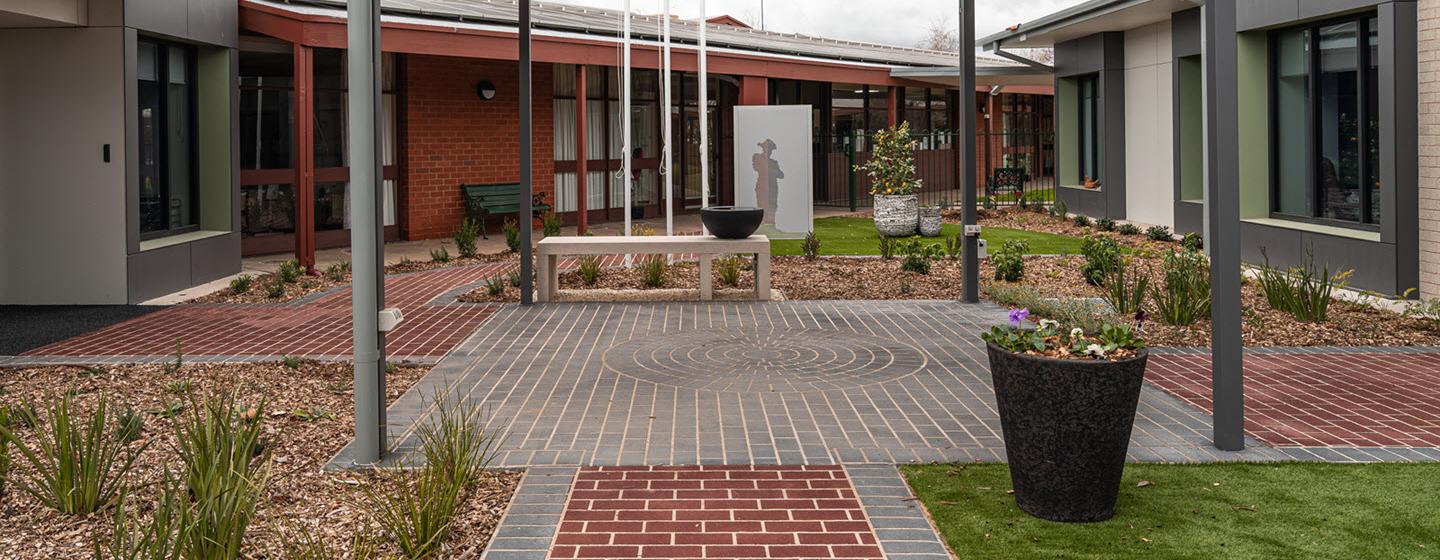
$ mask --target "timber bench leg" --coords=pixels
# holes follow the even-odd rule
[[[701,299],[705,301],[713,300],[713,292],[712,255],[705,254],[699,256],[699,266]]]

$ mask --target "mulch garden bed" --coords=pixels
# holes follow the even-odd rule
[[[268,288],[276,281],[273,273],[254,276],[249,291],[238,293],[228,287],[207,295],[188,300],[185,304],[275,304],[291,302],[309,295],[351,284],[350,270],[346,267],[332,271],[322,270],[312,275],[302,275],[296,282],[286,284],[284,295],[279,297],[269,297]],[[402,274],[454,267],[518,260],[516,253],[505,252],[478,256],[473,258],[452,257],[448,262],[420,261],[403,262],[386,266],[386,275]]]
[[[1323,346],[1440,346],[1440,329],[1428,321],[1378,309],[1361,303],[1337,299],[1331,302],[1326,323],[1300,322],[1287,313],[1271,309],[1258,285],[1247,278],[1242,287],[1243,338],[1245,346],[1264,347],[1275,346],[1298,347]],[[1083,257],[1026,257],[1025,278],[1015,284],[1029,287],[1044,297],[1101,298],[1102,290],[1087,283],[1080,272]],[[1209,347],[1210,321],[1204,320],[1189,326],[1173,326],[1160,323],[1152,314],[1143,326],[1143,335],[1150,347]],[[1152,285],[1160,281],[1160,256],[1130,255],[1132,270],[1149,270]],[[993,270],[986,263],[982,272],[982,287],[1005,283],[993,281]],[[1052,318],[1037,314],[1033,319]]]
[[[15,406],[31,398],[41,407],[41,420],[46,422],[42,399],[48,393],[68,392],[75,396],[77,407],[88,415],[102,394],[115,412],[129,408],[144,414],[144,429],[134,447],[150,442],[125,482],[133,489],[126,501],[143,524],[158,493],[155,485],[166,466],[173,472],[182,465],[176,450],[171,422],[157,412],[176,406],[192,407],[207,395],[234,394],[239,403],[254,405],[264,402],[262,418],[269,474],[265,495],[247,534],[244,556],[252,558],[288,558],[285,544],[304,531],[346,557],[357,532],[377,537],[382,555],[398,552],[384,537],[362,502],[367,488],[402,482],[414,473],[390,471],[325,472],[321,469],[352,437],[353,412],[352,370],[349,364],[302,362],[294,370],[282,364],[187,364],[172,372],[162,365],[135,365],[95,368],[60,366],[0,370],[0,405]],[[11,485],[0,499],[0,558],[92,559],[95,538],[107,543],[112,533],[113,510],[71,518],[44,507]],[[456,518],[445,557],[476,556],[489,540],[521,476],[511,471],[488,471]],[[392,401],[426,374],[429,368],[401,366],[387,375],[387,395]],[[18,475],[29,473],[17,452],[12,449]],[[30,439],[29,429],[20,428],[21,438]]]

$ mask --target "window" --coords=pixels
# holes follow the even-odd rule
[[[1100,118],[1100,94],[1097,74],[1077,78],[1079,126],[1077,144],[1079,151],[1079,171],[1081,181],[1090,180],[1100,181],[1101,177]]]
[[[137,90],[139,173],[139,213],[141,238],[148,239],[198,229],[197,161],[195,120],[194,53],[192,47],[147,39],[138,41]]]
[[[1380,222],[1379,208],[1378,37],[1376,19],[1369,15],[1342,19],[1274,32],[1271,36],[1272,213],[1282,217],[1350,223],[1372,227]]]

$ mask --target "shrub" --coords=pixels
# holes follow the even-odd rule
[[[578,263],[578,272],[582,280],[586,286],[596,286],[601,272],[601,266],[600,259],[594,256],[583,256]]]
[[[1204,247],[1203,235],[1195,232],[1188,232],[1182,237],[1181,244],[1184,249],[1190,251],[1203,251]]]
[[[232,293],[239,294],[249,293],[253,285],[254,279],[251,275],[243,274],[233,279],[230,283],[230,289]]]
[[[1131,274],[1127,263],[1123,263],[1106,272],[1102,281],[1102,297],[1120,316],[1130,316],[1139,312],[1142,308],[1150,280],[1148,274]]]
[[[1096,227],[1102,231],[1109,232],[1115,231],[1117,224],[1113,219],[1107,218],[1102,218],[1096,221]]]
[[[1050,215],[1055,218],[1064,219],[1068,217],[1068,209],[1065,202],[1057,197],[1050,209]]]
[[[811,231],[806,236],[801,245],[802,252],[807,260],[814,260],[818,257],[821,246],[821,242],[815,232]]]
[[[734,255],[728,255],[715,261],[717,270],[722,284],[727,286],[738,287],[740,280],[742,268],[742,259]]]
[[[1078,214],[1073,217],[1073,224],[1078,227],[1088,227],[1091,225],[1091,221],[1089,217],[1081,214]]]
[[[631,236],[656,236],[657,232],[655,229],[646,225],[637,223],[631,226]]]
[[[194,519],[184,490],[167,467],[158,484],[160,491],[152,513],[145,523],[137,525],[131,519],[127,506],[128,494],[121,494],[113,519],[114,526],[111,539],[105,546],[110,559],[118,560],[164,560],[181,557],[179,547]],[[100,558],[100,544],[96,543],[96,559]]]
[[[185,379],[167,383],[165,390],[168,394],[175,395],[183,395],[189,393],[193,386],[193,380]]]
[[[330,280],[336,282],[342,282],[350,275],[351,265],[349,261],[341,261],[330,266],[325,270],[324,275]]]
[[[286,355],[282,357],[283,366],[288,369],[294,370],[298,370],[304,362],[300,357]]]
[[[491,435],[477,409],[453,404],[446,398],[437,409],[436,418],[416,431],[427,464],[418,472],[413,483],[392,484],[380,490],[366,489],[365,504],[384,531],[390,535],[405,558],[416,559],[436,557],[449,536],[453,520],[469,489],[493,459],[499,440]]]
[[[1023,279],[1025,266],[1024,255],[1029,249],[1027,242],[1016,240],[1008,240],[1003,242],[1001,246],[990,259],[991,263],[995,269],[995,280],[1002,280],[1008,282],[1015,282]]]
[[[281,264],[276,274],[277,278],[287,284],[297,283],[303,271],[297,259],[290,259]]]
[[[441,247],[436,249],[432,249],[430,252],[431,261],[435,263],[447,263],[451,261],[451,256],[446,248]]]
[[[476,221],[466,217],[461,223],[454,236],[454,240],[458,251],[462,258],[474,258],[478,252],[478,239],[482,234],[480,226]]]
[[[963,254],[964,248],[964,239],[962,234],[946,237],[944,241],[944,250],[946,255],[952,260],[960,258]]]
[[[879,234],[878,239],[878,248],[880,256],[885,260],[889,260],[893,259],[897,248],[897,240],[883,234]]]
[[[486,279],[486,285],[489,295],[494,296],[500,296],[504,294],[506,290],[507,284],[506,279],[499,277],[494,277]]]
[[[542,219],[542,232],[544,237],[560,236],[564,222],[557,214],[552,211],[545,214]]]
[[[209,398],[191,408],[191,412],[176,424],[176,448],[184,466],[183,477],[185,488],[191,500],[189,520],[179,547],[184,558],[233,559],[240,557],[245,534],[263,494],[265,475],[261,470],[261,422],[264,417],[264,403],[242,410],[233,396]]]
[[[1117,230],[1120,234],[1130,236],[1138,235],[1142,233],[1138,226],[1133,224],[1125,223],[1118,226]]]
[[[905,242],[901,245],[900,249],[905,258],[902,264],[901,270],[925,275],[929,274],[932,261],[940,255],[939,247],[912,239]]]
[[[521,272],[518,270],[513,270],[508,273],[506,278],[510,286],[519,288],[522,283],[522,277]]]
[[[666,282],[669,266],[666,255],[651,255],[642,259],[641,264],[641,269],[644,287],[653,288],[663,287]]]
[[[103,395],[87,420],[79,417],[69,393],[61,397],[48,397],[46,403],[48,423],[42,430],[32,402],[17,410],[28,417],[22,423],[37,427],[33,449],[14,434],[13,425],[0,425],[0,439],[18,452],[22,460],[30,467],[24,476],[6,481],[45,506],[67,515],[81,515],[95,512],[114,503],[123,487],[123,479],[133,468],[137,458],[148,446],[148,442],[133,449],[108,429],[112,421],[106,399]]]
[[[506,218],[502,226],[503,231],[507,246],[510,252],[517,253],[520,251],[520,231],[518,223],[514,218]]]
[[[1169,227],[1161,225],[1157,225],[1147,228],[1145,231],[1146,236],[1153,241],[1163,241],[1167,242],[1174,241],[1173,234]]]
[[[1092,285],[1100,285],[1108,272],[1121,265],[1122,259],[1122,248],[1113,238],[1101,236],[1089,236],[1082,243],[1081,252],[1086,262],[1082,265],[1081,272],[1084,278]]]
[[[272,299],[278,299],[283,298],[286,294],[286,283],[277,275],[267,286],[267,296]]]
[[[922,185],[920,180],[916,178],[916,166],[914,162],[914,149],[915,143],[910,134],[910,124],[902,121],[899,125],[875,132],[871,146],[872,152],[871,157],[865,164],[855,166],[855,171],[864,171],[872,180],[871,195],[909,195],[920,189]]]
[[[1150,287],[1151,298],[1154,303],[1156,314],[1161,322],[1177,326],[1191,325],[1209,316],[1211,297],[1211,287],[1208,262],[1204,254],[1188,251],[1172,251],[1164,256],[1162,283]]]
[[[1344,287],[1353,271],[1345,271],[1332,276],[1328,264],[1318,271],[1314,263],[1313,247],[1309,247],[1301,266],[1284,271],[1271,268],[1265,248],[1260,249],[1265,262],[1258,275],[1258,283],[1270,307],[1275,310],[1288,313],[1298,320],[1308,322],[1325,322],[1328,317],[1328,308],[1332,298],[1333,289],[1337,286]]]
[[[1403,314],[1408,317],[1416,318],[1427,321],[1431,324],[1432,328],[1440,328],[1440,298],[1433,298],[1428,300],[1412,302],[1406,308]],[[1413,288],[1407,295],[1413,294]]]

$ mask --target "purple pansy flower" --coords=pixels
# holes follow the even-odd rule
[[[1012,327],[1019,328],[1030,315],[1028,308],[1021,309],[1012,309],[1009,313],[1009,320]]]

